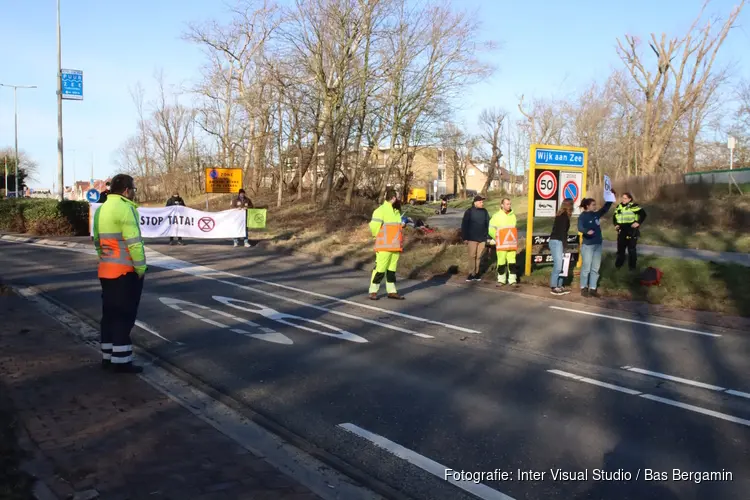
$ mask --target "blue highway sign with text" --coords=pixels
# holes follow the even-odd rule
[[[549,166],[562,166],[583,168],[584,164],[584,152],[546,149],[537,149],[535,161],[538,166],[548,165]]]
[[[83,100],[83,92],[82,71],[78,70],[69,70],[63,69],[61,72],[61,77],[62,99]]]

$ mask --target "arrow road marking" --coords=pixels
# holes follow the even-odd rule
[[[238,299],[220,296],[213,296],[213,299],[233,308],[261,315],[285,325],[290,326],[307,331],[358,343],[367,343],[368,341],[362,337],[332,325],[311,319],[279,312],[262,305]],[[294,320],[308,323],[320,326],[339,333],[334,333],[323,331],[313,328],[302,326],[288,320]],[[252,309],[238,304],[243,304],[257,308]]]
[[[288,345],[293,344],[293,341],[286,336],[269,328],[260,327],[260,325],[236,316],[220,311],[215,310],[203,305],[169,297],[160,297],[159,300],[165,305],[186,315],[217,327],[229,329],[235,333],[261,340],[273,343]],[[234,329],[225,324],[205,317],[189,309],[195,309],[213,312],[232,319],[236,321],[260,330],[265,333],[253,333],[240,329]]]

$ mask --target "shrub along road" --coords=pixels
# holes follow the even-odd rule
[[[368,301],[363,293],[369,274],[315,262],[300,255],[286,257],[262,248],[234,249],[226,244],[196,244],[181,248],[152,244],[147,255],[151,266],[138,320],[168,341],[138,328],[134,334],[137,343],[264,414],[314,444],[418,499],[484,498],[590,498],[741,498],[750,486],[750,457],[744,444],[750,436],[750,376],[746,368],[750,347],[749,332],[708,328],[684,322],[632,316],[593,307],[454,286],[434,287],[432,282],[402,282],[399,290],[407,295],[406,302]],[[0,242],[0,265],[7,282],[33,284],[58,301],[95,320],[99,318],[100,298],[95,272],[96,260],[90,249],[62,249]],[[479,485],[469,482],[445,482],[444,468],[474,472],[507,471],[506,481],[486,475]],[[596,469],[632,474],[629,481],[595,481]],[[588,473],[585,481],[554,480],[551,470]],[[674,480],[673,468],[686,473],[733,473],[716,476]],[[645,481],[646,470],[667,473],[665,481]],[[525,480],[518,471],[546,472],[543,478]]]

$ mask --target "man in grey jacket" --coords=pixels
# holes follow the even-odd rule
[[[467,282],[476,281],[481,281],[480,270],[481,260],[486,242],[489,228],[490,217],[487,211],[484,207],[484,202],[485,198],[480,195],[476,195],[473,200],[473,206],[464,213],[461,229],[462,233],[462,239],[467,242],[468,246],[470,272],[466,280]]]

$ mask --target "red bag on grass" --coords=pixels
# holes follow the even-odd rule
[[[659,286],[664,273],[660,269],[652,267],[649,267],[642,272],[640,281],[641,285],[646,286]]]

